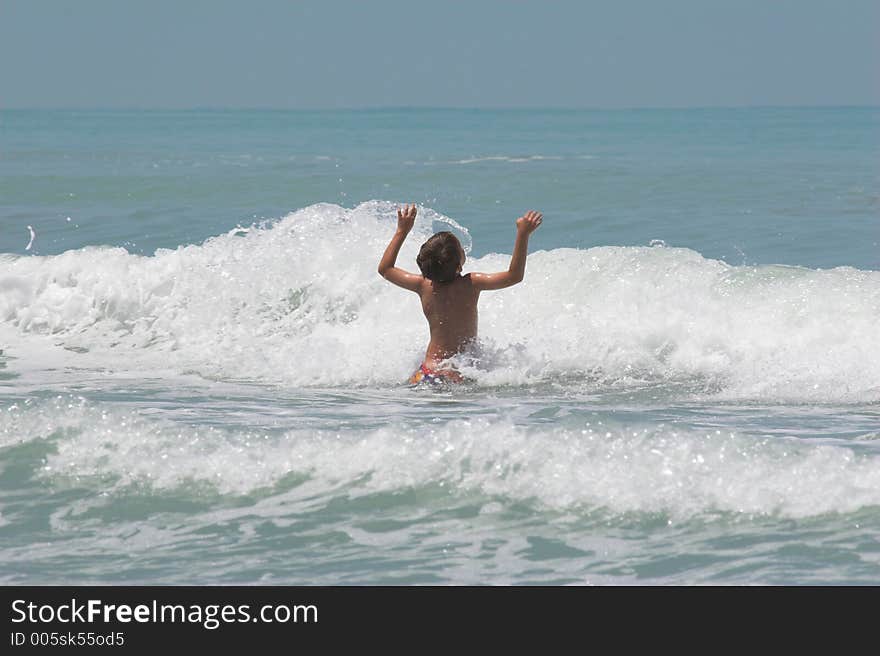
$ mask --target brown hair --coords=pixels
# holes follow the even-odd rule
[[[423,244],[417,257],[417,263],[424,277],[436,282],[448,282],[454,279],[459,272],[459,268],[463,263],[461,244],[454,234],[447,231],[435,233]]]

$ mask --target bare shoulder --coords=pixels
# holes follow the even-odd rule
[[[479,272],[474,272],[467,275],[471,285],[478,292],[485,289],[492,289],[492,284],[491,284],[494,274],[490,274]]]

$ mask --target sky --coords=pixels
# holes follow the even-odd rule
[[[495,0],[348,0],[241,0],[0,0],[0,108],[297,108],[432,107],[514,108],[519,107],[683,107],[794,105],[880,105],[880,0],[600,0],[519,2]]]

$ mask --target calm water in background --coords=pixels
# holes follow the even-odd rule
[[[876,583],[880,578],[880,168],[880,108],[766,109],[535,111],[405,110],[318,112],[2,111],[0,119],[0,583]],[[416,297],[379,279],[374,268],[394,227],[394,203],[419,202],[420,219],[399,260],[412,269],[418,244],[433,230],[453,228],[469,248],[468,271],[506,268],[516,219],[526,209],[542,209],[546,222],[533,238],[525,283],[481,298],[481,349],[461,364],[474,382],[455,390],[412,389],[401,383],[418,363],[428,336]]]

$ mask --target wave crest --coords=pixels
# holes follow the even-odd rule
[[[51,342],[71,366],[96,369],[135,366],[197,372],[202,375],[309,386],[396,385],[418,364],[428,336],[417,298],[387,283],[376,274],[376,264],[393,230],[395,205],[375,200],[351,209],[329,204],[312,205],[273,222],[231,231],[203,242],[143,257],[115,248],[87,248],[47,257],[13,257],[0,260],[0,323],[11,354]],[[584,250],[561,248],[530,254],[525,282],[510,290],[483,293],[480,306],[483,360],[468,370],[479,386],[561,383],[577,387],[671,385],[729,398],[815,402],[877,402],[880,398],[880,355],[875,330],[880,323],[880,273],[846,268],[819,270],[780,266],[734,267],[683,248],[600,247]],[[413,269],[417,248],[439,221],[458,231],[470,251],[468,230],[425,207],[415,229],[400,253],[399,264]],[[508,255],[491,254],[468,261],[465,271],[506,269]]]
[[[250,430],[188,425],[65,396],[4,409],[0,414],[0,444],[6,452],[24,440],[43,441],[47,457],[33,475],[60,487],[70,481],[114,494],[156,494],[172,490],[199,495],[208,487],[223,495],[283,492],[294,485],[293,498],[326,504],[341,494],[347,498],[416,489],[445,490],[447,494],[483,495],[487,500],[506,499],[561,511],[665,514],[680,519],[723,513],[801,517],[853,512],[880,504],[880,458],[874,450],[858,453],[848,447],[780,437],[762,439],[718,430],[704,431],[608,422],[575,426],[518,426],[501,419],[456,420],[442,424],[413,424],[339,432],[327,430]]]

